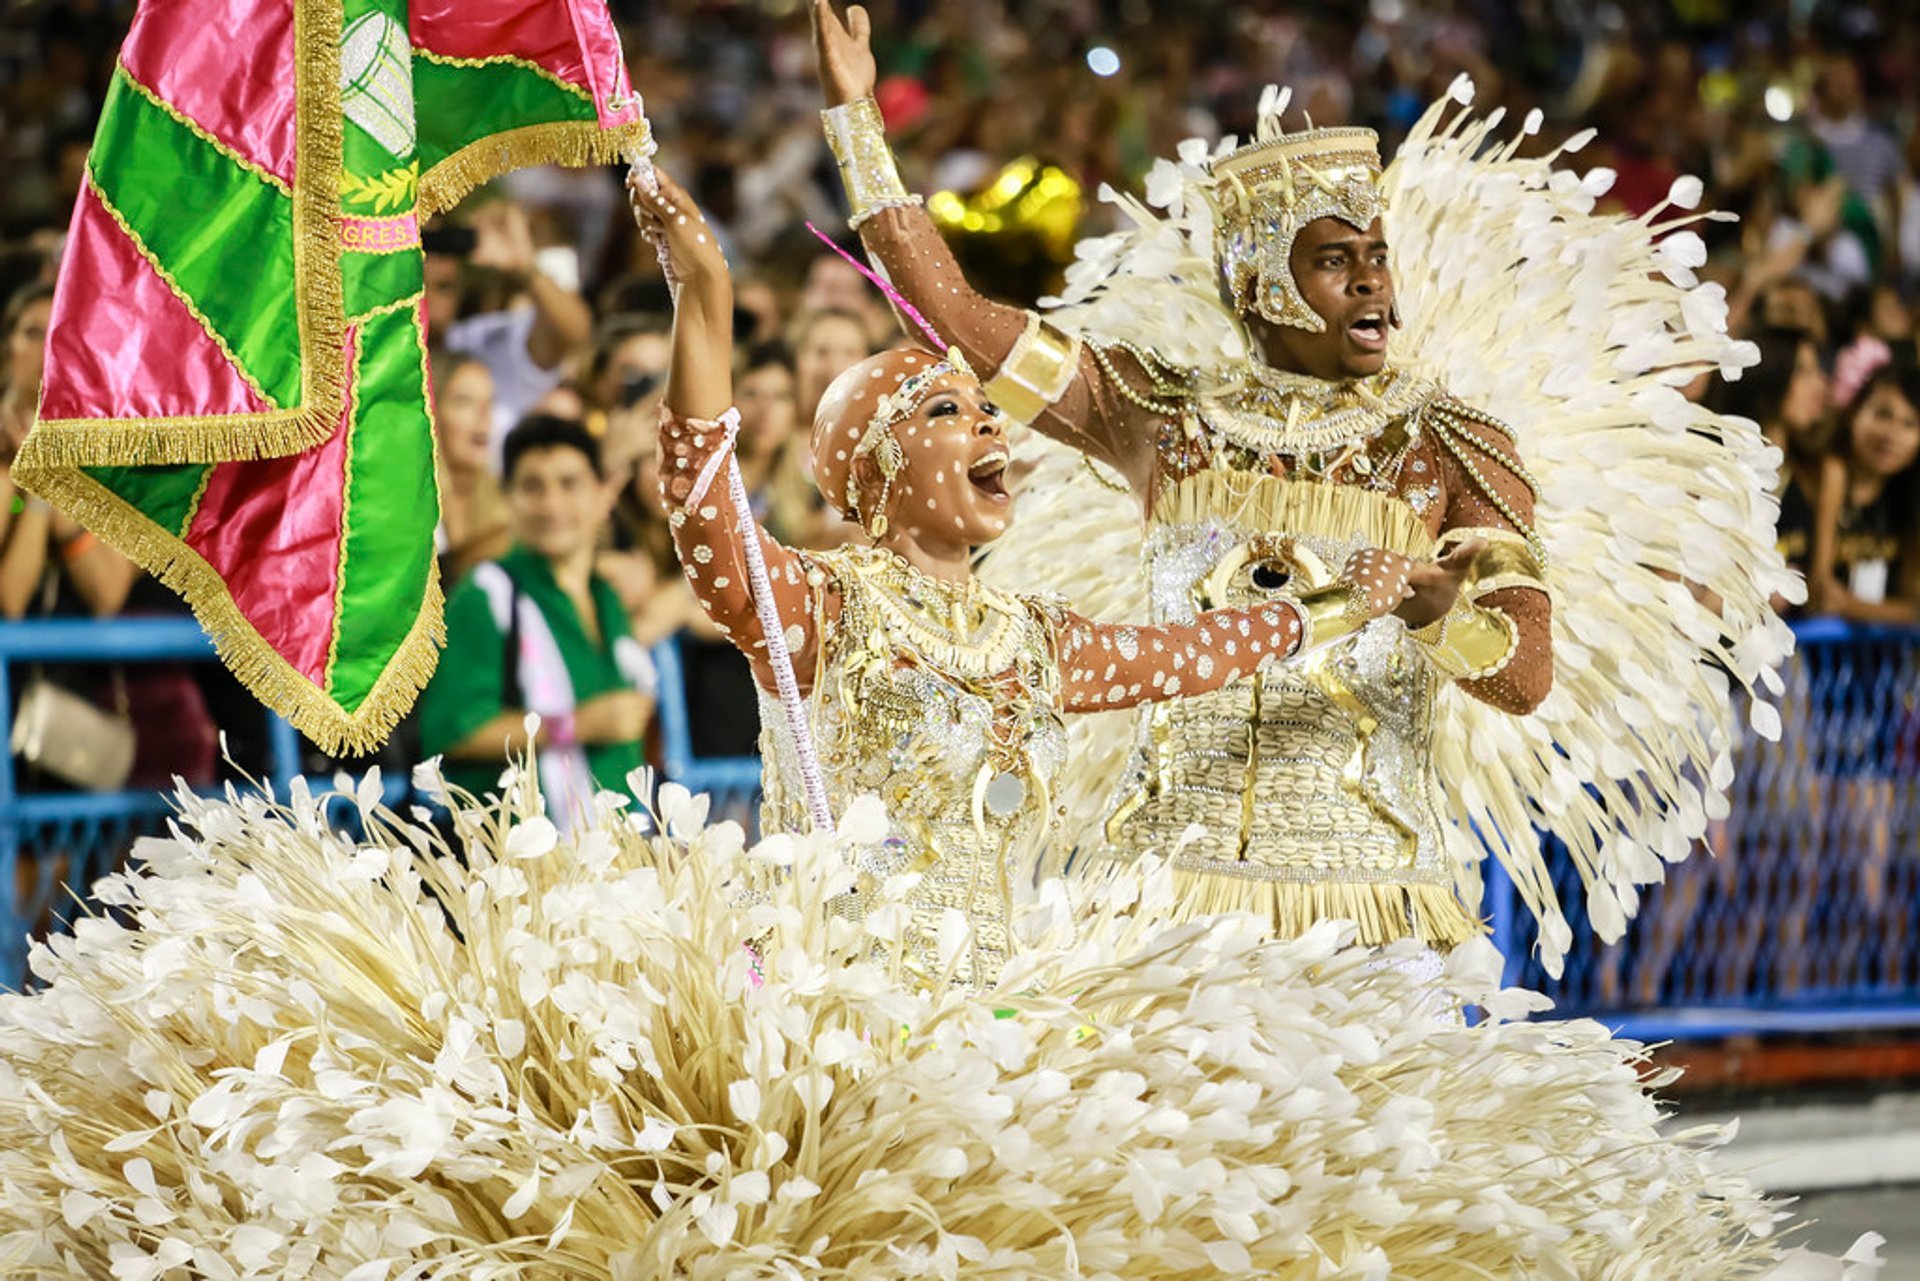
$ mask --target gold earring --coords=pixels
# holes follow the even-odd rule
[[[889,528],[889,521],[885,510],[890,493],[892,476],[885,476],[882,489],[875,502],[872,514],[865,525],[866,532],[876,542],[886,534]]]
[[[898,438],[891,430],[886,430],[881,436],[873,452],[873,458],[883,478],[883,485],[875,505],[874,512],[867,530],[871,538],[877,540],[885,535],[890,524],[885,511],[893,480],[905,466],[905,454]]]

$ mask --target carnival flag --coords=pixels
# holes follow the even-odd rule
[[[329,751],[361,751],[383,740],[431,674],[443,628],[433,542],[438,510],[427,378],[420,218],[449,208],[475,186],[517,165],[606,163],[652,150],[604,0],[142,0],[120,55],[78,198],[56,288],[39,416],[13,474],[185,596],[226,662],[255,694]]]

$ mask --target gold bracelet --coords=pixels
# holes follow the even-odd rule
[[[1301,607],[1305,636],[1297,652],[1301,652],[1345,637],[1361,630],[1370,620],[1365,593],[1345,583],[1337,582],[1302,593],[1296,600]]]
[[[1029,425],[1064,394],[1077,371],[1082,345],[1080,337],[1065,334],[1030,311],[1024,331],[984,390],[991,400],[1021,424]]]
[[[1411,630],[1408,634],[1421,645],[1435,668],[1453,680],[1478,680],[1494,675],[1504,669],[1517,648],[1517,629],[1505,613],[1457,599],[1453,608],[1439,619],[1423,628]]]
[[[886,209],[921,204],[920,198],[907,192],[886,139],[884,122],[876,101],[870,96],[821,112],[827,141],[841,174],[851,209],[850,226],[856,230],[869,218]]]
[[[1489,544],[1475,557],[1461,588],[1461,598],[1475,603],[1493,592],[1513,587],[1530,587],[1544,592],[1548,590],[1541,564],[1532,546],[1521,536],[1512,531],[1495,528],[1457,528],[1444,532],[1436,554],[1443,556],[1461,542],[1474,538],[1484,539]]]

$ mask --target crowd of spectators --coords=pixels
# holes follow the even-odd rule
[[[909,186],[926,193],[982,287],[1024,304],[1057,287],[1074,238],[1111,225],[1099,187],[1136,188],[1149,163],[1188,136],[1249,135],[1263,85],[1293,86],[1292,124],[1370,124],[1388,148],[1461,71],[1476,78],[1480,105],[1545,113],[1544,148],[1591,124],[1599,133],[1581,161],[1616,171],[1609,201],[1632,214],[1656,204],[1683,172],[1705,179],[1708,205],[1739,213],[1740,222],[1707,224],[1707,277],[1725,286],[1734,323],[1763,349],[1760,369],[1704,393],[1758,423],[1781,448],[1782,547],[1811,583],[1806,610],[1870,622],[1913,621],[1920,598],[1920,391],[1913,308],[1920,270],[1920,28],[1903,0],[1394,0],[1299,4],[1075,0],[908,0],[873,5],[882,102]],[[750,753],[756,712],[743,664],[707,630],[678,574],[654,491],[655,423],[671,314],[651,250],[634,230],[615,171],[539,169],[501,179],[429,232],[427,278],[443,501],[443,567],[456,597],[477,569],[549,535],[527,480],[502,463],[576,454],[606,495],[588,575],[562,593],[593,646],[680,636],[697,753]],[[809,544],[841,536],[804,474],[804,428],[832,376],[897,334],[892,317],[854,270],[823,249],[803,226],[844,227],[840,192],[820,132],[806,6],[801,0],[613,0],[666,167],[693,191],[721,234],[738,277],[740,460],[759,512],[783,539]],[[8,296],[0,377],[0,462],[11,455],[31,420],[52,279],[91,129],[132,6],[122,0],[10,0],[0,54],[0,292]],[[132,567],[58,513],[13,494],[1,471],[0,613],[115,613],[149,598]],[[638,730],[645,674],[620,712],[568,721],[566,735]],[[473,599],[464,612],[504,624],[454,641],[498,654],[513,613]],[[439,730],[441,750],[494,725],[467,717]],[[520,423],[535,424],[539,449],[510,447]]]

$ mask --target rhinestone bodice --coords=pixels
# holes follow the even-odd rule
[[[940,918],[948,909],[962,913],[973,927],[973,941],[954,981],[977,986],[991,982],[1010,951],[1011,870],[1028,858],[1051,826],[1047,800],[1066,756],[1052,635],[1040,611],[1018,598],[983,592],[969,626],[959,635],[940,621],[950,602],[928,599],[927,582],[890,557],[849,549],[813,558],[834,579],[842,605],[837,619],[823,629],[823,653],[808,707],[823,771],[836,813],[859,795],[877,795],[888,807],[889,830],[882,842],[859,849],[855,860],[869,889],[893,874],[912,871],[923,877],[912,898],[915,917],[910,962],[936,974]],[[763,752],[768,825],[797,830],[805,826],[795,754],[778,707],[763,693]],[[858,892],[838,909],[856,916],[866,909]]]

